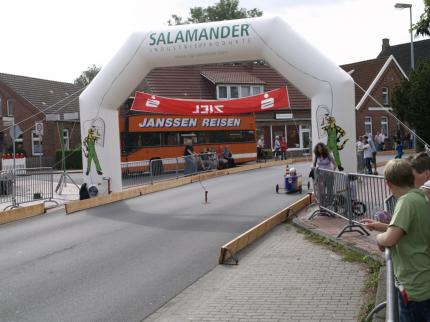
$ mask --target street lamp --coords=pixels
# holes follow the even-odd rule
[[[414,69],[414,52],[413,39],[412,20],[412,4],[400,3],[396,3],[394,8],[401,9],[409,8],[410,12],[410,30],[411,42],[410,40],[411,48],[411,67],[413,71]]]

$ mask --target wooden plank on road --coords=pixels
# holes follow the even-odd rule
[[[246,247],[259,238],[278,225],[283,222],[290,216],[299,212],[313,201],[313,195],[314,194],[310,193],[305,196],[299,200],[265,220],[234,239],[221,247],[219,259],[219,263],[222,264],[236,253],[242,249]]]

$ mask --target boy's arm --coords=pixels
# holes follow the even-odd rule
[[[401,228],[394,226],[389,226],[386,232],[383,233],[376,236],[377,241],[378,245],[385,247],[391,247],[397,244],[397,243],[405,234],[405,233]]]

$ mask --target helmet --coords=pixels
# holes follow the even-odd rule
[[[298,174],[297,173],[296,169],[294,168],[290,168],[290,172],[289,170],[291,176]]]
[[[375,220],[380,221],[378,222],[389,224],[391,220],[391,214],[390,214],[387,212],[382,210],[378,210],[374,215]]]

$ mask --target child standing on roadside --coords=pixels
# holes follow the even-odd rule
[[[392,249],[394,274],[399,297],[398,305],[399,307],[400,321],[405,322],[430,321],[430,236],[429,232],[430,222],[430,203],[422,190],[414,188],[414,177],[411,165],[405,160],[390,160],[385,169],[384,176],[391,193],[398,199],[389,225],[369,219],[361,221],[367,229],[383,232],[375,237],[381,250],[388,246]]]

